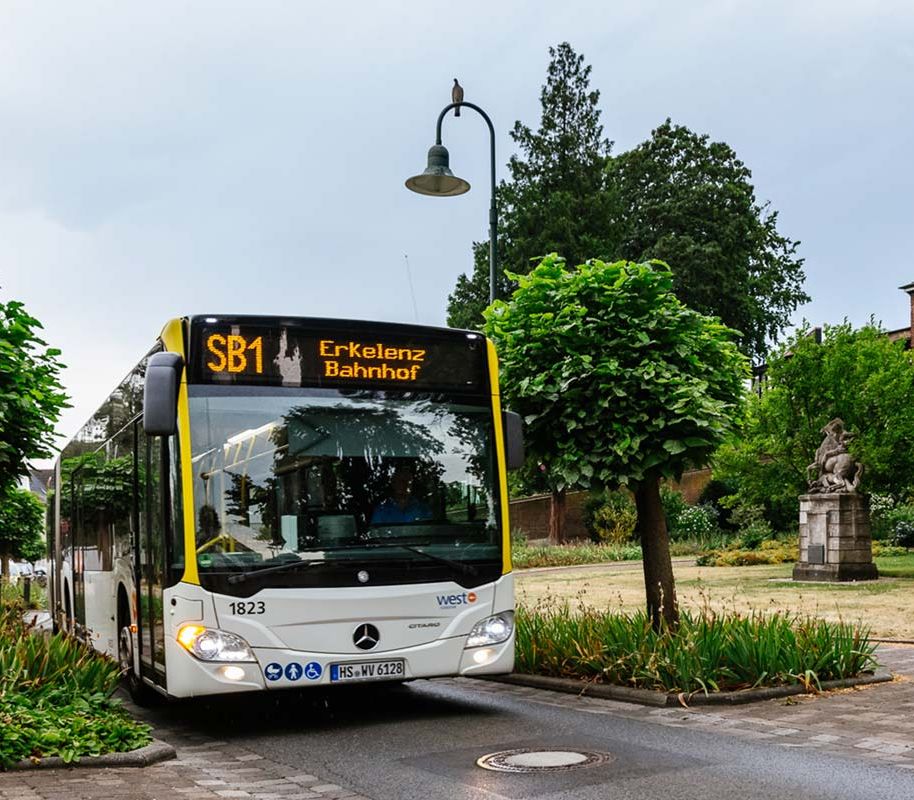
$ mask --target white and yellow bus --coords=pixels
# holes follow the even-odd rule
[[[51,601],[55,623],[120,661],[132,694],[141,702],[162,695],[173,697],[439,676],[507,673],[513,666],[514,602],[505,471],[523,461],[519,418],[500,407],[496,357],[491,343],[475,332],[374,322],[214,315],[174,319],[166,325],[155,345],[67,446],[57,464],[50,505]]]

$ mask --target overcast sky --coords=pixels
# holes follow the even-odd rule
[[[719,2],[458,2],[298,3],[282,2],[0,2],[0,300],[19,299],[45,324],[47,340],[64,350],[65,381],[74,403],[59,427],[70,437],[154,340],[167,318],[192,313],[264,313],[414,321],[405,257],[409,257],[420,323],[444,324],[446,299],[458,274],[470,268],[470,242],[487,237],[487,131],[470,112],[444,123],[453,169],[475,186],[466,196],[438,200],[409,193],[402,181],[423,168],[438,111],[449,101],[452,78],[459,77],[468,99],[488,109],[498,129],[499,178],[513,149],[507,132],[517,118],[536,128],[549,46],[567,39],[593,66],[592,85],[600,90],[605,130],[618,152],[642,142],[665,117],[729,143],[752,171],[757,197],[780,211],[780,232],[801,241],[811,303],[797,313],[797,321],[861,323],[873,314],[891,329],[908,325],[908,300],[896,287],[913,280],[914,3],[909,0]]]

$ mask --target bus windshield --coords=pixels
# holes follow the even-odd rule
[[[501,559],[500,509],[491,407],[442,400],[430,395],[331,389],[206,387],[193,386],[190,395],[197,561],[200,574],[230,574],[234,580],[262,571],[258,585],[289,585],[290,576],[304,576],[307,566],[345,562],[376,563],[387,560],[458,566]]]

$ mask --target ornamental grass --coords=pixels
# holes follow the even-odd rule
[[[778,612],[769,614],[716,613],[708,608],[698,613],[682,612],[679,627],[654,630],[646,612],[626,613],[547,602],[534,607],[517,607],[516,671],[669,692],[719,692],[761,687],[801,684],[811,690],[819,689],[824,681],[853,677],[876,668],[875,646],[869,639],[868,631],[848,624]]]
[[[114,662],[74,639],[61,634],[46,636],[34,632],[23,620],[24,607],[11,604],[0,609],[0,769],[6,769],[21,760],[58,756],[68,763],[76,760],[81,756],[128,751],[150,743],[149,727],[132,719],[111,695],[118,686],[119,670]]]

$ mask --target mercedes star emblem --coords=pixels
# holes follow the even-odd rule
[[[378,644],[380,637],[379,631],[375,626],[366,623],[359,626],[355,631],[353,635],[353,641],[356,647],[363,650],[368,650],[373,648]]]

